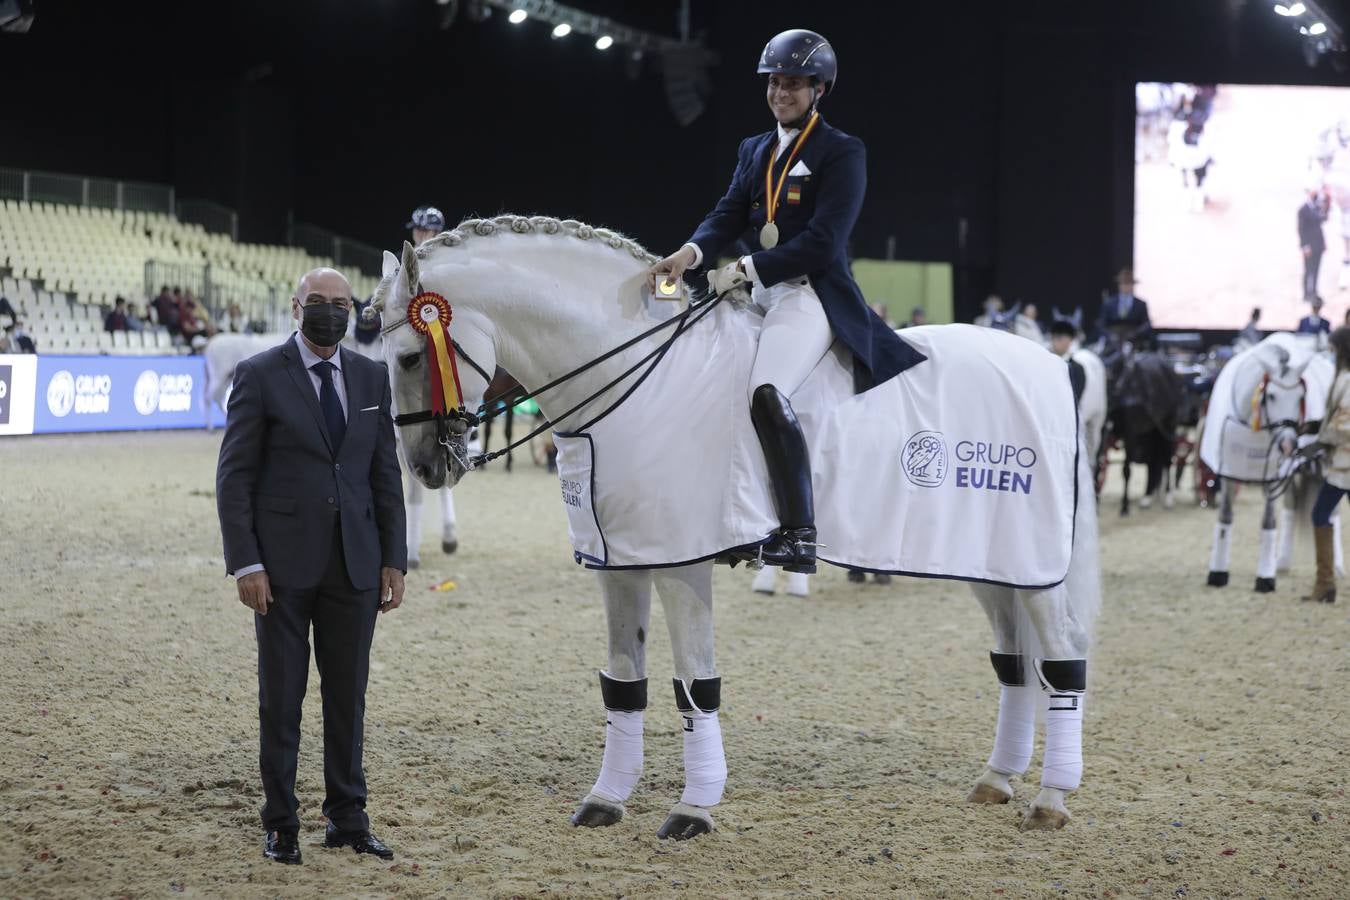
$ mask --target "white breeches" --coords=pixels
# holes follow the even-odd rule
[[[753,302],[765,311],[765,315],[749,385],[751,396],[757,387],[770,383],[789,399],[829,350],[834,338],[819,298],[807,279],[801,278],[783,282],[768,288],[754,287],[752,294]]]

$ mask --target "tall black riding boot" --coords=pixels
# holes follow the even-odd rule
[[[751,417],[764,452],[781,527],[754,555],[762,559],[765,564],[781,567],[791,573],[814,573],[816,569],[816,534],[809,453],[803,432],[788,399],[774,385],[766,384],[756,388],[752,396]]]

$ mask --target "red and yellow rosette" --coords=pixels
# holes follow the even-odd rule
[[[432,391],[431,410],[433,414],[443,414],[462,407],[462,395],[449,328],[453,315],[449,302],[442,295],[432,292],[422,292],[410,301],[407,308],[407,318],[412,327],[427,338],[426,346]]]

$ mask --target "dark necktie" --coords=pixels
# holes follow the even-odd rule
[[[333,382],[333,373],[336,368],[331,362],[321,361],[310,368],[319,375],[321,381],[320,396],[320,405],[335,455],[341,445],[345,434],[346,423],[341,404]]]

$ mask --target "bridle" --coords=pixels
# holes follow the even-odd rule
[[[469,456],[458,451],[454,445],[454,437],[463,435],[470,429],[505,414],[508,406],[500,402],[509,397],[511,407],[562,385],[629,348],[673,325],[674,331],[653,350],[577,404],[556,418],[560,421],[587,407],[605,393],[646,366],[645,370],[617,401],[573,431],[582,431],[623,403],[655,369],[678,337],[710,312],[725,296],[695,291],[688,306],[679,313],[534,390],[521,395],[514,387],[482,402],[476,411],[469,411],[460,399],[459,407],[441,412],[423,410],[395,415],[395,426],[404,427],[431,422],[436,424],[437,442],[444,448],[448,461],[455,461],[468,472],[512,451],[553,427],[553,421],[546,421],[522,438],[497,451]],[[466,363],[490,385],[492,378],[463,348],[457,340],[450,338],[453,355]],[[411,327],[410,319],[405,315],[381,329],[382,338],[405,325]],[[410,286],[414,299],[423,293],[420,283]],[[366,307],[373,314],[376,304]]]

